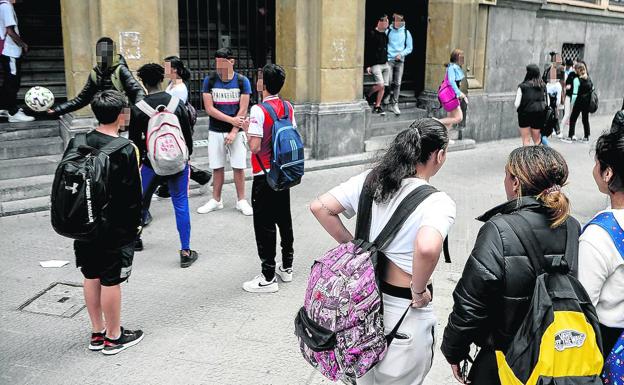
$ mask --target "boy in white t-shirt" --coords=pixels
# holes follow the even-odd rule
[[[401,337],[390,345],[385,358],[357,382],[366,385],[388,383],[421,384],[431,368],[436,320],[431,304],[430,279],[443,247],[443,241],[455,220],[456,208],[452,199],[441,191],[429,196],[415,209],[394,238],[382,251],[387,258],[380,288],[383,295],[384,315],[384,326],[386,333],[390,332],[410,303],[412,307],[399,327],[398,333]],[[356,214],[361,193],[365,188],[370,189],[374,199],[372,207],[369,240],[374,240],[388,222],[403,199],[416,188],[429,183],[429,179],[437,173],[444,163],[449,139],[446,127],[435,119],[423,119],[413,123],[410,128],[398,134],[384,156],[375,168],[356,176],[319,197],[311,205],[311,210],[324,228],[338,243],[347,243],[355,238],[344,225],[338,215],[342,213],[348,218]]]
[[[33,121],[35,118],[24,114],[23,110],[17,106],[17,94],[20,88],[21,76],[21,71],[20,66],[22,53],[28,53],[28,45],[20,38],[16,14],[13,5],[16,0],[0,0],[0,65],[2,66],[3,78],[2,87],[0,90],[0,116],[7,117],[10,122],[26,122]]]

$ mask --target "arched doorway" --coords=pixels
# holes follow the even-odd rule
[[[407,28],[411,34],[413,39],[413,50],[411,54],[406,57],[401,89],[401,98],[415,99],[424,90],[425,78],[426,49],[428,18],[428,0],[386,0],[382,1],[374,0],[367,0],[366,5],[365,27],[367,36],[369,31],[375,28],[376,22],[379,16],[383,14],[387,14],[392,22],[392,13],[398,13],[404,15]],[[372,85],[372,78],[365,77],[365,86],[369,84]]]

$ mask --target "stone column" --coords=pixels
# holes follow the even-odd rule
[[[61,0],[61,10],[67,91],[68,98],[72,98],[80,92],[96,62],[95,55],[95,43],[102,36],[109,36],[116,42],[118,51],[124,55],[130,69],[134,71],[141,65],[148,62],[161,63],[165,56],[177,54],[179,49],[179,39],[177,9],[177,2],[169,0],[145,0],[136,2],[124,0]],[[75,130],[85,131],[93,126],[91,110],[87,107],[62,118],[62,126],[68,127],[63,136],[70,137]]]
[[[287,81],[282,94],[295,102],[299,127],[305,137],[306,145],[311,148],[313,157],[320,158],[363,152],[368,106],[362,98],[364,33],[365,0],[276,0],[276,37],[276,63],[283,65],[287,72]]]

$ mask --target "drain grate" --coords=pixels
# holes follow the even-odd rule
[[[71,318],[78,314],[85,306],[83,295],[82,285],[74,283],[55,282],[43,291],[38,294],[21,305],[18,310],[34,313],[56,316],[67,318]]]

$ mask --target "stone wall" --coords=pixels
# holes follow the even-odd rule
[[[473,92],[469,95],[469,107],[467,125],[464,135],[480,141],[493,140],[518,136],[517,114],[513,105],[517,86],[524,78],[526,64],[537,63],[542,69],[549,62],[549,51],[561,52],[563,43],[585,44],[584,59],[600,98],[600,107],[597,114],[612,114],[621,107],[624,94],[624,78],[621,74],[621,64],[624,60],[624,14],[551,4],[531,2],[499,0],[497,5],[489,8],[485,83],[483,91]],[[593,134],[609,127],[592,127]]]

